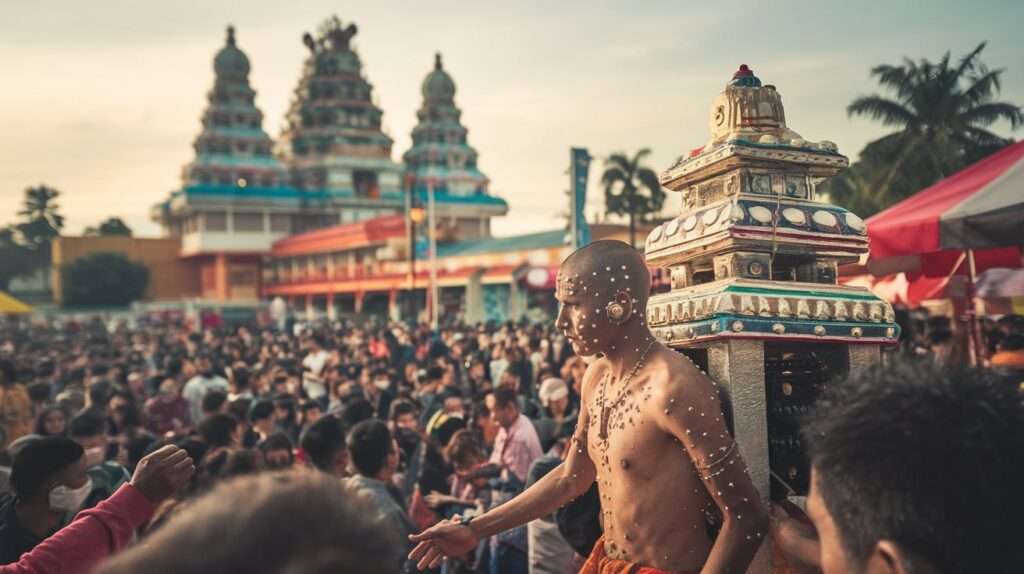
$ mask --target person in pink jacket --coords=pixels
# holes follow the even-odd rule
[[[157,506],[176,492],[186,483],[195,471],[194,462],[183,449],[168,445],[148,455],[141,460],[130,482],[122,486],[110,497],[93,508],[83,511],[69,524],[43,540],[19,557],[16,562],[0,566],[0,574],[65,574],[90,572],[97,563],[126,545],[131,539],[136,530],[148,522]],[[57,485],[47,491],[47,500],[51,503],[73,497],[74,489],[64,485]],[[29,523],[34,518],[24,511],[13,513]],[[12,470],[12,484],[16,485],[19,455]],[[31,507],[33,502],[28,500],[24,505]]]

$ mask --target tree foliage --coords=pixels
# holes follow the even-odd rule
[[[142,298],[149,281],[149,271],[144,265],[130,260],[122,254],[104,252],[85,256],[62,267],[62,285],[64,305],[68,307],[122,307]]]
[[[48,265],[50,260],[50,244],[53,238],[58,237],[65,220],[60,213],[56,200],[60,191],[43,185],[26,189],[22,208],[17,213],[21,220],[0,229],[0,290],[7,290],[11,281],[16,277],[30,273],[41,267]]]
[[[601,178],[601,183],[604,189],[606,208],[606,213],[623,216],[628,216],[630,244],[635,246],[635,220],[648,221],[651,216],[660,212],[664,204],[665,194],[660,185],[657,174],[651,169],[642,165],[642,161],[651,153],[650,149],[644,148],[631,157],[622,152],[613,154],[605,160],[605,169]]]
[[[132,230],[120,217],[109,217],[97,226],[89,226],[84,231],[84,235],[89,236],[123,236],[130,237],[134,234]]]
[[[995,100],[1000,90],[1003,69],[989,69],[979,58],[986,44],[982,44],[954,63],[948,51],[937,63],[922,59],[917,62],[905,58],[901,65],[884,64],[875,67],[870,73],[889,94],[858,97],[846,108],[850,116],[866,116],[898,131],[869,143],[851,168],[826,184],[823,189],[833,201],[863,216],[870,216],[1011,143],[987,129],[998,121],[1007,121],[1014,129],[1024,122],[1024,112],[1015,104]]]

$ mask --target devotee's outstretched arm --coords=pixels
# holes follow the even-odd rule
[[[671,380],[659,397],[658,422],[661,427],[679,440],[687,451],[705,488],[723,516],[723,524],[701,574],[740,574],[745,572],[769,529],[769,515],[750,477],[735,440],[726,427],[717,390],[714,383],[690,363],[684,361],[680,368],[674,370]]]
[[[566,459],[557,467],[517,497],[475,519],[468,525],[463,525],[459,522],[446,520],[420,534],[410,536],[410,540],[418,543],[409,556],[411,560],[417,560],[420,569],[437,567],[445,557],[461,556],[474,548],[479,540],[550,514],[587,491],[596,478],[596,469],[588,454],[586,430],[589,426],[589,414],[585,398],[582,402],[578,426],[573,436]],[[587,398],[590,382],[585,375],[583,394]]]

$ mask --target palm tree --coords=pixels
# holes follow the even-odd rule
[[[869,144],[875,151],[870,174],[859,173],[860,184],[869,186],[861,192],[887,204],[901,199],[1010,143],[987,128],[999,121],[1007,121],[1014,129],[1024,122],[1024,114],[1018,105],[995,100],[1001,88],[1000,78],[1004,69],[990,69],[979,59],[986,43],[982,43],[954,64],[948,51],[937,63],[922,59],[918,62],[905,58],[901,65],[882,64],[870,71],[882,87],[893,93],[893,98],[878,94],[856,98],[846,109],[850,116],[866,116],[899,130]],[[909,186],[896,183],[906,177],[916,180]],[[886,151],[884,158],[878,157],[878,151]]]
[[[629,216],[629,232],[630,244],[635,247],[635,221],[638,216],[641,221],[646,221],[650,215],[660,212],[664,202],[665,194],[660,185],[657,175],[652,169],[641,165],[642,160],[651,153],[650,149],[645,148],[640,150],[631,158],[622,152],[613,154],[605,160],[605,168],[601,180],[605,195],[606,213]]]
[[[17,214],[26,220],[18,225],[18,229],[25,241],[30,244],[36,246],[47,243],[53,238],[58,236],[64,224],[64,217],[58,213],[59,208],[55,200],[60,195],[60,191],[43,185],[26,189],[23,207]]]
[[[97,226],[87,226],[82,235],[91,236],[124,236],[131,237],[133,234],[131,228],[127,226],[121,218],[117,217],[109,217]]]

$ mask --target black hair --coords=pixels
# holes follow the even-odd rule
[[[312,400],[305,400],[300,403],[300,411],[305,413],[311,410],[318,409],[322,410],[321,404],[319,402]]]
[[[46,382],[35,382],[27,385],[26,389],[30,399],[34,403],[45,403],[51,398],[51,385]]]
[[[416,415],[419,410],[414,403],[406,399],[397,399],[390,404],[389,415],[389,420],[393,422],[397,420],[400,416],[408,414]]]
[[[202,439],[210,448],[225,447],[230,446],[232,442],[232,436],[239,424],[237,420],[233,416],[222,413],[217,413],[206,416],[201,422],[198,427],[198,431]]]
[[[220,409],[227,401],[228,397],[227,393],[217,390],[211,390],[204,395],[202,399],[201,406],[202,412],[207,413],[212,413],[220,410]]]
[[[279,432],[274,432],[264,440],[258,443],[257,447],[261,452],[265,452],[277,450],[286,450],[291,454],[293,450],[293,445],[291,440],[285,433]]]
[[[392,436],[386,424],[380,420],[372,419],[361,422],[354,426],[348,437],[347,443],[352,464],[359,473],[365,476],[374,477],[384,468],[387,462],[387,457],[392,451]]]
[[[0,361],[0,386],[10,386],[17,382],[17,371],[13,362],[3,357]]]
[[[1024,335],[1010,334],[1003,338],[998,346],[1000,351],[1018,351],[1024,349]]]
[[[445,372],[443,368],[439,366],[431,366],[427,371],[427,379],[430,381],[434,381],[441,380],[443,377]]]
[[[274,404],[270,401],[260,400],[252,404],[249,411],[249,420],[253,422],[271,417],[274,412]]]
[[[71,438],[87,438],[106,434],[106,422],[103,416],[93,411],[86,410],[75,416],[68,422],[68,433]]]
[[[1024,406],[1015,385],[1005,384],[989,372],[939,366],[929,362],[909,361],[863,372],[827,390],[803,430],[818,490],[838,529],[847,559],[856,566],[862,564],[879,540],[889,540],[943,572],[996,572],[1024,561],[1014,522],[1021,516],[1019,489],[1024,480]]]
[[[89,385],[87,389],[87,394],[90,404],[95,405],[101,405],[106,406],[109,400],[112,391],[110,382],[104,380],[100,380]]]
[[[241,423],[245,424],[250,421],[249,416],[252,402],[249,398],[241,397],[229,402],[227,411]]]
[[[510,405],[514,405],[519,410],[518,395],[515,390],[505,387],[500,387],[492,391],[495,399],[495,408],[505,408]]]
[[[333,472],[337,453],[345,447],[345,429],[340,419],[333,415],[326,415],[305,429],[300,438],[300,446],[316,468],[326,472]]]
[[[374,417],[375,412],[373,407],[366,399],[358,398],[348,402],[343,408],[340,415],[342,421],[347,428],[352,428],[358,424]]]
[[[44,437],[29,442],[15,455],[11,471],[10,483],[13,490],[21,499],[37,495],[46,480],[74,464],[84,456],[84,448],[73,440],[63,437]]]

